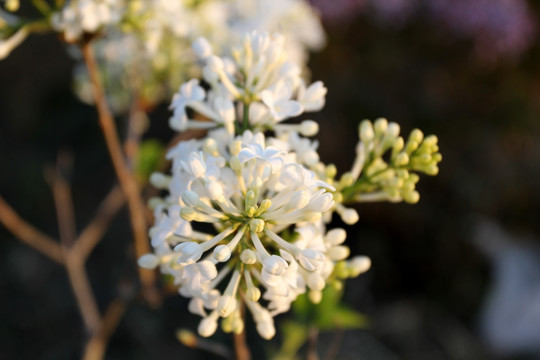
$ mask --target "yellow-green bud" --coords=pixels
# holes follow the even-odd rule
[[[354,178],[350,172],[347,172],[343,174],[339,182],[338,187],[339,188],[341,189],[352,185],[354,182]]]
[[[6,0],[5,5],[6,10],[11,11],[9,12],[14,12],[18,10],[20,6],[20,4],[19,0]]]
[[[402,152],[397,155],[394,161],[394,165],[397,166],[404,166],[408,164],[409,162],[409,156],[405,153]]]
[[[197,343],[197,339],[196,335],[192,332],[188,330],[185,329],[181,329],[176,332],[176,336],[179,341],[186,346],[192,348],[196,347]]]
[[[231,156],[230,160],[229,161],[230,166],[233,171],[238,174],[241,172],[242,167],[240,162],[237,156]]]
[[[413,129],[415,130],[412,130],[409,136],[409,141],[413,141],[419,144],[421,143],[424,137],[424,135],[422,131],[418,129]]]
[[[372,142],[375,136],[372,124],[369,120],[365,120],[363,121],[362,121],[359,127],[359,136],[362,142],[367,143]]]
[[[322,292],[320,291],[310,290],[308,293],[308,297],[310,301],[314,304],[319,304],[322,299]]]
[[[333,193],[333,198],[336,203],[342,203],[343,201],[343,194],[340,192],[337,192]]]
[[[366,175],[368,176],[372,176],[373,174],[383,170],[388,166],[381,158],[377,158],[367,167],[366,171]]]
[[[193,208],[189,207],[182,207],[180,210],[180,217],[185,220],[188,221],[193,221],[196,217],[196,212]]]
[[[265,224],[264,220],[260,219],[251,219],[249,223],[250,230],[256,233],[259,233],[263,231],[265,226]]]
[[[330,178],[334,178],[336,176],[337,172],[337,167],[333,164],[328,164],[330,165],[326,166],[325,173],[326,177]]]
[[[432,147],[436,145],[437,145],[438,139],[436,135],[428,135],[424,140],[424,142],[425,146]]]
[[[248,190],[245,196],[245,209],[250,209],[248,208],[256,206],[255,197],[255,192],[252,190]]]
[[[339,279],[334,279],[334,280],[330,282],[330,286],[337,291],[341,291],[343,288],[343,281],[337,280]]]
[[[392,148],[392,157],[396,156],[404,147],[404,141],[402,137],[398,137],[394,142]]]
[[[222,320],[221,322],[221,326],[222,330],[226,333],[231,333],[233,330],[233,316],[231,315]]]
[[[246,294],[247,299],[248,299],[255,302],[259,300],[261,295],[261,291],[256,287],[252,286],[247,289]]]
[[[410,192],[402,193],[404,201],[408,202],[406,203],[414,204],[418,202],[420,198],[420,196],[418,192],[416,191],[412,191]]]
[[[264,199],[261,203],[254,215],[257,216],[259,216],[267,210],[271,205],[271,200],[267,199]]]
[[[238,141],[234,141],[230,146],[230,152],[232,156],[237,156],[239,153],[241,149],[241,141],[237,140]]]
[[[246,249],[240,254],[240,258],[242,262],[248,265],[251,265],[256,263],[257,259],[256,253],[252,250],[250,249]]]
[[[419,143],[413,140],[409,140],[405,146],[405,152],[409,155],[410,155],[418,148],[419,144]]]
[[[349,271],[347,267],[347,263],[344,261],[340,261],[336,263],[334,269],[335,276],[342,279],[346,279],[349,275]]]
[[[388,127],[388,123],[387,119],[383,118],[379,118],[375,120],[374,125],[375,134],[376,136],[380,136],[385,133]]]

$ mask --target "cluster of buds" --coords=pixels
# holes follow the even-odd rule
[[[359,126],[359,141],[356,147],[356,157],[350,171],[345,173],[337,181],[336,176],[337,171],[334,165],[324,166],[319,164],[315,169],[319,177],[335,187],[334,198],[336,203],[335,208],[346,224],[354,224],[359,220],[358,213],[352,208],[346,208],[344,204],[379,201],[418,203],[420,196],[415,188],[419,178],[418,173],[435,176],[439,171],[438,164],[442,159],[437,143],[439,139],[434,135],[424,136],[421,130],[415,129],[411,132],[406,142],[400,135],[400,126],[383,118],[379,118],[374,122],[367,120],[362,121]]]
[[[171,174],[154,173],[150,179],[154,186],[168,191],[167,197],[152,199],[156,222],[150,232],[154,253],[143,256],[138,263],[145,268],[160,267],[162,272],[173,276],[181,294],[192,299],[189,306],[190,311],[203,317],[198,330],[202,336],[210,336],[216,331],[220,317],[223,331],[243,332],[244,321],[241,315],[244,306],[251,312],[260,336],[270,339],[275,333],[273,317],[290,309],[291,304],[299,295],[307,292],[312,302],[319,302],[326,284],[340,284],[343,279],[360,274],[370,268],[370,258],[360,256],[347,261],[350,251],[344,243],[347,234],[344,229],[328,229],[325,220],[335,207],[333,196],[336,188],[319,178],[311,168],[320,163],[315,143],[301,136],[316,135],[319,126],[311,120],[305,120],[298,125],[281,123],[286,119],[320,109],[324,105],[326,89],[320,81],[307,86],[297,66],[288,59],[282,36],[253,32],[246,35],[233,51],[233,59],[215,56],[205,38],[195,41],[193,47],[202,64],[205,84],[193,79],[182,85],[172,100],[170,126],[179,131],[192,128],[210,129],[205,139],[182,141],[168,152],[168,157],[172,162]],[[204,223],[211,225],[216,233],[205,231]],[[263,130],[274,130],[275,137],[265,135]]]

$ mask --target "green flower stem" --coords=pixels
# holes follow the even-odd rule
[[[45,16],[49,16],[52,11],[52,10],[50,6],[46,1],[42,0],[32,0],[32,3],[37,10],[42,14]]]

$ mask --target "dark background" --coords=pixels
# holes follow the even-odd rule
[[[342,17],[325,17],[329,46],[311,57],[312,80],[323,80],[329,90],[325,110],[312,116],[321,124],[319,152],[324,163],[335,163],[341,173],[348,170],[353,160],[359,121],[383,116],[400,124],[404,135],[416,127],[438,136],[443,159],[438,177],[422,177],[418,187],[421,197],[419,204],[363,204],[357,207],[361,222],[347,229],[352,253],[370,255],[374,266],[368,273],[348,282],[344,300],[371,318],[371,326],[364,331],[352,331],[344,334],[339,359],[533,359],[540,355],[525,348],[497,349],[482,334],[482,312],[491,291],[505,278],[497,270],[505,253],[487,257],[476,235],[480,219],[488,219],[511,233],[509,245],[527,249],[525,253],[536,254],[539,234],[540,191],[540,46],[535,36],[525,50],[507,57],[504,51],[487,59],[475,52],[476,38],[458,33],[428,12],[421,11],[401,22],[381,22],[368,7]],[[74,64],[55,35],[32,36],[0,64],[0,194],[28,221],[51,236],[58,237],[53,199],[42,170],[55,162],[58,151],[67,150],[74,154],[75,166],[71,177],[78,230],[86,225],[115,179],[93,108],[79,102],[71,91],[71,69]],[[7,230],[0,226],[0,359],[78,359],[86,335],[64,269],[16,240]],[[108,347],[107,359],[204,359],[212,356],[184,347],[174,338],[175,329],[183,327],[195,330],[198,318],[187,312],[187,299],[171,295],[158,309],[149,308],[140,298],[132,301]],[[87,269],[102,310],[118,294],[118,283],[128,283],[136,277],[129,223],[125,209],[88,260]],[[145,136],[167,143],[173,134],[167,127],[168,113],[164,105],[151,113],[151,127]],[[540,289],[540,273],[531,270],[521,300],[528,297],[531,289]],[[263,347],[278,346],[279,339],[269,344],[249,335],[255,353],[261,357]],[[539,17],[538,3],[530,1],[529,10],[532,19]],[[213,339],[231,346],[231,338],[220,333]],[[323,334],[320,345],[322,355],[332,336]],[[540,320],[530,327],[540,334]],[[117,118],[122,133],[125,118]]]

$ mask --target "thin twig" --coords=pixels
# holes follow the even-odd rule
[[[83,360],[96,360],[103,359],[108,341],[116,329],[126,309],[126,304],[124,300],[117,298],[109,306],[103,317],[98,331],[94,333],[88,342],[83,356]]]
[[[229,348],[220,343],[198,337],[192,332],[188,330],[184,329],[179,329],[176,334],[179,341],[184,345],[190,348],[197,349],[208,352],[211,354],[228,360],[233,359],[233,355]]]
[[[234,333],[233,335],[236,360],[251,360],[251,355],[249,349],[246,342],[246,333],[245,328],[240,334]],[[245,318],[245,311],[244,304],[242,301],[240,304],[240,313],[242,318]]]
[[[0,195],[0,222],[22,242],[33,248],[44,255],[48,257],[52,260],[60,264],[64,264],[63,252],[59,243],[47,235],[43,233],[21,218],[19,216],[4,199]]]
[[[319,332],[318,328],[314,326],[312,326],[309,330],[309,338],[307,352],[306,359],[309,360],[319,360],[319,357],[317,351],[317,347]]]
[[[150,252],[150,247],[146,234],[147,228],[144,207],[135,178],[128,168],[115,125],[113,116],[110,110],[102,87],[98,68],[90,42],[86,42],[82,46],[83,57],[87,67],[93,91],[94,98],[99,116],[99,121],[116,174],[127,201],[128,205],[135,244],[135,250],[138,257]],[[143,288],[143,293],[147,300],[154,303],[158,301],[158,295],[154,287],[156,277],[155,272],[139,268],[139,273]]]
[[[344,333],[344,329],[339,328],[337,329],[336,329],[333,337],[324,359],[325,360],[332,360],[336,359],[340,349],[343,338]]]
[[[143,102],[137,92],[135,92],[131,106],[129,110],[126,138],[124,142],[124,148],[126,155],[128,164],[132,170],[133,169],[135,157],[139,150],[142,134],[144,131],[143,126],[145,113],[143,109]]]
[[[85,270],[85,266],[84,262],[72,249],[76,236],[72,199],[70,186],[64,177],[63,172],[67,170],[65,167],[70,166],[68,158],[61,154],[58,159],[58,163],[56,173],[49,171],[49,176],[52,184],[53,195],[56,207],[61,244],[64,252],[65,264],[70,282],[80,311],[86,328],[92,334],[98,330],[101,318],[95,298],[88,278]]]
[[[124,205],[125,199],[121,190],[118,186],[115,186],[102,202],[96,215],[80,234],[74,246],[73,251],[77,251],[80,258],[84,261],[89,255],[102,238],[112,219]]]

